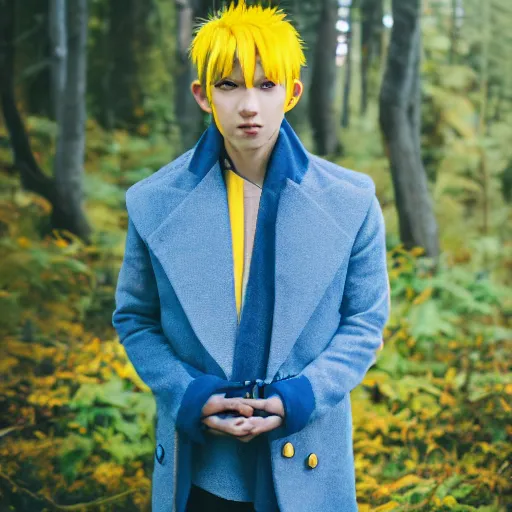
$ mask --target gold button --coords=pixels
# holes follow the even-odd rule
[[[312,469],[316,467],[318,464],[318,458],[316,454],[315,453],[311,453],[308,457],[307,459],[307,463],[308,467]]]
[[[248,391],[245,395],[245,398],[250,398],[251,396],[251,395]]]
[[[292,443],[290,442],[288,442],[283,446],[282,451],[282,455],[287,458],[290,458],[294,456],[294,447]]]

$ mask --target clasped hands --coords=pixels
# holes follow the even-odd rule
[[[256,399],[237,397],[225,398],[225,394],[212,394],[202,409],[202,423],[207,426],[212,434],[222,436],[232,436],[243,442],[249,442],[259,434],[273,430],[282,425],[285,416],[284,405],[278,394],[265,399]],[[265,417],[254,416],[254,409],[264,411],[269,415]],[[224,418],[218,415],[226,412],[230,414]]]

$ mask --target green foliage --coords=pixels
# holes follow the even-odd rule
[[[512,162],[512,99],[508,93],[509,67],[504,71],[503,64],[505,55],[512,55],[512,40],[499,27],[512,21],[512,10],[504,0],[464,1],[464,16],[456,19],[454,28],[452,14],[453,2],[438,0],[431,4],[434,10],[423,20],[423,41],[425,56],[423,67],[422,151],[427,171],[432,182],[432,193],[439,223],[445,232],[446,248],[450,250],[467,245],[468,231],[480,237],[493,237],[495,249],[481,258],[482,270],[503,269],[511,250],[503,243],[511,236],[509,218],[510,210],[506,187],[506,174]],[[504,277],[504,272],[497,270],[500,279]],[[468,229],[460,230],[461,223]]]
[[[510,439],[512,380],[511,365],[506,356],[512,349],[512,330],[503,324],[512,306],[508,290],[462,268],[451,266],[444,261],[435,274],[428,261],[418,257],[422,252],[419,248],[409,252],[398,246],[389,252],[392,296],[392,315],[385,332],[385,346],[360,387],[353,391],[354,442],[358,473],[358,488],[364,496],[361,510],[408,510],[414,505],[417,510],[502,510],[503,503],[494,496],[505,496],[510,487],[510,469],[507,462],[512,454]],[[391,483],[382,485],[383,478]]]
[[[0,334],[3,340],[0,346],[0,459],[0,493],[2,504],[10,504],[15,510],[33,510],[41,500],[50,509],[58,509],[60,505],[90,502],[108,495],[122,511],[148,509],[154,438],[155,404],[152,395],[136,374],[111,327],[115,281],[123,251],[126,222],[124,191],[127,183],[140,179],[147,155],[151,165],[162,165],[167,158],[147,141],[120,133],[107,134],[94,123],[88,122],[88,213],[95,223],[94,244],[86,246],[70,234],[54,231],[51,236],[40,237],[48,225],[51,206],[35,194],[22,192],[17,181],[7,174],[0,174]],[[51,124],[32,120],[33,126],[43,127],[33,131],[35,146],[39,145],[41,136],[52,147]],[[9,482],[15,481],[19,492],[13,493]],[[108,164],[116,168],[116,173],[108,174]],[[33,500],[35,491],[40,500]]]

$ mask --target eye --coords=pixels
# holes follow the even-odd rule
[[[262,89],[270,89],[274,87],[275,87],[276,84],[274,82],[270,81],[266,81],[262,83],[261,86]]]
[[[219,83],[215,84],[215,87],[220,89],[223,90],[230,90],[237,87],[237,85],[233,82],[229,80],[221,80]]]

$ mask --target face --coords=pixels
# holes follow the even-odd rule
[[[286,91],[283,85],[275,84],[266,77],[258,56],[253,81],[253,87],[249,88],[245,84],[241,68],[237,60],[231,74],[220,79],[212,85],[212,97],[213,109],[209,105],[199,84],[193,84],[192,90],[196,99],[203,110],[213,113],[219,131],[223,134],[226,145],[238,151],[256,150],[274,142],[277,138],[284,115],[285,109]],[[296,102],[302,91],[302,84],[297,81],[294,93]]]

